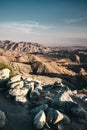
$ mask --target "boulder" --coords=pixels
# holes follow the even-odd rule
[[[70,111],[71,115],[81,119],[87,120],[87,113],[82,107],[75,103],[71,103]]]
[[[61,121],[62,121],[64,117],[62,113],[57,110],[50,108],[49,110],[48,108],[47,117],[47,122],[51,124],[56,124]]]
[[[4,112],[0,110],[0,128],[3,128],[5,125],[6,121],[6,117]]]
[[[11,84],[12,83],[18,81],[22,80],[21,79],[21,75],[14,75],[16,76],[12,76],[10,79]]]
[[[0,77],[1,81],[2,79],[6,79],[10,77],[9,76],[10,70],[7,68],[3,69],[1,69],[0,72]]]
[[[51,103],[51,106],[56,109],[61,111],[62,112],[66,113],[64,114],[69,114],[71,111],[71,107],[74,103],[75,104],[70,96],[67,92],[60,92],[56,94],[53,99]]]
[[[69,94],[65,91],[66,92],[58,92],[55,97],[54,96],[53,102],[56,102],[61,104],[62,102],[69,101],[73,102],[73,101]]]
[[[57,109],[64,113],[70,117],[74,117],[82,119],[87,119],[87,112],[80,106],[76,103],[71,101],[64,101],[62,102],[52,102],[52,104],[51,104],[53,108]]]
[[[81,68],[79,74],[83,76],[87,75],[87,73],[85,69],[83,68]]]
[[[11,89],[9,90],[9,94],[13,96],[26,96],[28,92],[28,89],[26,88],[17,89],[15,88],[16,89]]]
[[[75,55],[76,62],[79,63],[80,63],[80,57],[77,55]]]
[[[24,82],[22,81],[18,81],[16,82],[15,82],[11,84],[10,83],[10,88],[14,88],[19,89],[23,87],[24,86]]]
[[[82,99],[83,101],[87,103],[87,96],[83,96]]]
[[[34,125],[36,129],[42,129],[46,123],[46,116],[43,110],[39,110],[41,111],[34,117]]]
[[[40,86],[39,86],[34,89],[37,90],[40,92],[42,91],[42,87]]]

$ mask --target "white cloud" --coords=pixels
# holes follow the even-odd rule
[[[19,22],[0,22],[0,40],[7,40],[20,41],[24,40],[22,41],[28,41],[41,43],[45,43],[49,45],[53,45],[51,46],[57,45],[57,43],[61,44],[62,43],[66,43],[64,44],[70,43],[70,40],[72,43],[72,39],[75,39],[77,41],[76,37],[77,38],[83,38],[83,42],[84,40],[87,36],[87,29],[86,27],[84,28],[68,26],[57,25],[57,26],[41,24],[35,21],[21,21]],[[72,21],[68,23],[74,22],[75,21]],[[74,42],[75,44],[75,41]]]
[[[55,28],[55,26],[49,25],[45,25],[44,23],[44,25],[34,21],[21,21],[19,22],[5,22],[1,23],[0,21],[0,40],[5,40],[5,39],[9,40],[18,41],[24,40],[22,41],[28,41],[42,43],[47,41],[51,41],[51,39],[55,39],[54,37],[56,36],[49,34],[51,33],[53,28]]]
[[[72,18],[74,19],[69,19],[65,20],[65,23],[70,24],[76,23],[83,22],[86,20],[87,20],[87,18]]]
[[[11,30],[15,30],[16,31],[17,30],[22,31],[26,33],[35,33],[36,30],[39,30],[37,31],[42,30],[48,30],[54,27],[55,26],[48,25],[44,25],[39,23],[35,21],[21,21],[19,22],[6,22],[0,23],[0,28],[3,29],[9,29],[9,32]]]

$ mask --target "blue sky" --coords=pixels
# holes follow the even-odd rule
[[[0,39],[3,40],[4,40],[23,41],[21,40],[26,41],[36,42],[49,45],[51,46],[70,45],[87,45],[87,0],[0,0]]]

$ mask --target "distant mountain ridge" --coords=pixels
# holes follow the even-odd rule
[[[26,42],[20,41],[22,42],[15,42],[7,40],[3,40],[5,41],[0,41],[0,48],[7,50],[11,50],[23,52],[28,53],[46,53],[51,51],[51,48],[49,47],[44,46],[37,43]]]
[[[5,50],[12,50],[20,52],[23,52],[29,54],[29,53],[33,54],[31,53],[36,54],[41,54],[53,52],[56,52],[60,50],[71,50],[69,51],[78,50],[85,50],[83,51],[87,50],[87,47],[83,46],[60,46],[48,47],[48,46],[36,43],[22,41],[20,42],[15,42],[8,40],[3,40],[5,41],[0,40],[0,48],[4,49]]]

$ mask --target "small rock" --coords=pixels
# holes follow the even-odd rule
[[[83,68],[81,68],[79,74],[85,76],[83,75],[87,75],[86,70]]]
[[[0,128],[3,128],[6,122],[6,117],[4,112],[0,110]]]
[[[34,125],[36,129],[42,129],[44,126],[46,122],[46,116],[43,110],[39,110],[41,111],[35,116],[34,121]]]
[[[60,122],[59,121],[57,128],[58,126],[58,130],[64,130],[64,127],[62,123]]]
[[[57,110],[50,108],[49,110],[48,108],[47,117],[47,122],[49,123],[56,124],[62,120],[63,120],[64,117],[62,113]]]
[[[24,80],[29,82],[32,81],[32,78],[29,78],[29,77]]]
[[[27,83],[27,88],[31,88],[32,92],[34,89],[34,82],[32,81]],[[25,86],[26,86],[26,85],[25,84]]]
[[[40,83],[35,81],[34,80],[34,84],[35,88],[40,86]]]
[[[72,95],[72,92],[66,85],[60,88],[62,89],[59,89],[63,92],[67,92],[67,94]]]
[[[75,95],[77,95],[77,90],[73,90],[72,93]]]
[[[9,76],[10,70],[7,68],[3,69],[1,69],[0,72],[0,79],[5,79],[9,78]]]
[[[61,91],[63,91],[64,92],[69,90],[69,89],[66,85],[62,87],[61,86]]]
[[[56,81],[53,85],[52,88],[55,89],[62,87],[62,84],[60,82]]]
[[[15,101],[23,103],[26,103],[27,101],[26,97],[20,96],[16,96],[15,99]]]

